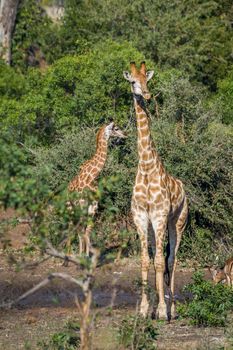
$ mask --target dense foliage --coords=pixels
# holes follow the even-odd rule
[[[189,284],[185,287],[185,291],[191,293],[193,298],[191,301],[188,301],[184,304],[180,304],[178,309],[181,316],[189,318],[194,325],[205,326],[225,326],[227,322],[227,318],[229,311],[233,309],[233,293],[232,289],[222,284],[213,285],[213,283],[205,280],[202,272],[196,272],[193,276],[193,282]]]
[[[61,27],[56,29],[56,38],[53,37],[53,45],[51,45],[51,34],[43,37],[43,33],[48,27],[47,23],[36,20],[36,16],[32,16],[30,11],[24,10],[33,4],[31,0],[25,0],[18,19],[19,25],[16,29],[14,47],[19,48],[19,44],[22,37],[25,46],[28,34],[34,44],[47,40],[47,50],[49,59],[49,50],[57,58],[65,54],[73,54],[89,51],[92,46],[106,38],[111,38],[115,40],[126,40],[133,43],[138,50],[142,52],[149,58],[153,59],[156,64],[182,68],[188,72],[191,76],[215,89],[217,79],[225,77],[225,73],[232,61],[232,23],[233,15],[232,2],[228,0],[203,1],[195,0],[191,2],[187,0],[181,2],[177,0],[170,3],[164,0],[155,1],[145,0],[130,1],[124,0],[119,1],[113,0],[108,1],[100,0],[85,1],[81,0],[65,0],[65,7],[66,11]],[[31,34],[24,33],[28,22],[33,26]],[[35,4],[33,6],[34,11],[38,11]],[[50,33],[54,32],[50,27]]]

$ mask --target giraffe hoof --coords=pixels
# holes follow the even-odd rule
[[[158,307],[156,311],[156,318],[159,320],[168,320],[167,312],[167,308],[166,305],[158,305]]]
[[[142,306],[141,304],[140,310],[140,314],[144,317],[146,318],[148,314],[148,310],[149,306],[145,305]]]
[[[177,319],[178,317],[178,315],[176,311],[175,305],[173,304],[171,308],[171,319]]]

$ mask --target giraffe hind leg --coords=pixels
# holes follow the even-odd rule
[[[174,290],[175,276],[175,272],[177,261],[177,254],[183,233],[187,223],[188,209],[187,203],[185,199],[182,209],[177,220],[171,219],[168,224],[169,238],[170,250],[169,255],[167,259],[168,281],[169,282],[168,286],[170,291],[170,304],[171,308],[170,313],[172,318],[176,318],[176,313],[174,299]]]

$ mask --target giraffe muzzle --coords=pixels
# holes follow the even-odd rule
[[[147,100],[150,100],[151,98],[151,94],[149,93],[143,93],[143,98]]]

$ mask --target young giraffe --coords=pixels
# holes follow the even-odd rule
[[[147,295],[148,275],[150,260],[148,252],[148,231],[149,223],[151,223],[155,236],[156,249],[154,261],[154,265],[156,277],[156,286],[159,297],[159,302],[156,314],[158,319],[165,319],[171,315],[175,318],[175,307],[173,298],[174,292],[174,275],[176,264],[176,255],[187,220],[188,210],[187,200],[184,191],[182,182],[168,174],[165,170],[153,143],[151,136],[148,115],[145,106],[144,99],[149,100],[151,96],[147,87],[147,83],[152,77],[155,71],[146,71],[145,61],[141,63],[140,70],[137,69],[135,63],[131,62],[130,66],[131,72],[123,72],[124,78],[130,82],[133,95],[136,114],[138,138],[138,151],[139,161],[135,184],[134,186],[131,207],[134,220],[141,243],[142,294],[142,298],[140,307],[140,311],[145,317],[148,312],[149,304]],[[167,310],[164,293],[164,275],[165,271],[171,294],[171,309]],[[167,229],[169,238],[168,249],[169,253],[166,259],[166,270],[165,267],[165,258],[163,253],[165,237]]]
[[[95,181],[104,167],[107,157],[108,141],[110,137],[126,138],[125,134],[112,122],[110,124],[102,126],[99,130],[96,137],[96,151],[94,155],[91,159],[86,161],[81,167],[79,172],[70,182],[68,186],[68,191],[76,191],[80,193],[85,189],[89,189],[94,192],[98,191]],[[81,255],[84,249],[86,255],[89,255],[90,238],[89,238],[92,227],[92,225],[88,225],[83,236],[83,240],[79,234],[79,252]],[[98,204],[95,200],[88,208],[88,215],[94,216],[97,210]],[[85,200],[80,199],[79,204],[81,206],[85,205]],[[68,246],[71,244],[68,242]]]

